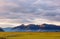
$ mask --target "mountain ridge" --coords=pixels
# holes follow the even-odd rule
[[[60,32],[60,26],[51,24],[45,24],[39,25],[31,24],[27,25],[21,24],[21,25],[11,28],[10,27],[10,32],[54,32],[52,31],[56,32]],[[8,31],[9,31],[9,30],[8,29]]]

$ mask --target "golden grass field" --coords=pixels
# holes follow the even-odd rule
[[[0,32],[0,39],[60,39],[60,32]]]

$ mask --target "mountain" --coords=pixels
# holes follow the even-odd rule
[[[41,28],[37,25],[33,24],[25,25],[23,24],[19,26],[13,28],[13,30],[18,31],[27,31],[25,32],[30,31],[37,31]]]
[[[7,32],[60,32],[60,26],[55,25],[51,24],[46,24],[38,25],[32,24],[26,25],[22,24],[20,25],[15,27],[9,28],[5,28],[3,29]]]
[[[0,27],[0,32],[4,32],[5,31],[1,28]]]
[[[56,32],[60,31],[60,26],[55,25],[51,24],[44,24],[40,25],[44,27],[39,27],[43,30],[50,31],[56,31]]]
[[[21,32],[26,31],[26,27],[23,23],[22,25],[20,25],[11,29],[13,30],[11,31],[16,32]]]
[[[26,27],[23,23],[22,25],[12,28],[15,29],[23,29],[23,31]]]
[[[39,27],[41,26],[33,24],[29,24],[28,26],[27,24],[27,30],[33,31],[37,31],[41,28]]]
[[[60,26],[49,24],[42,24],[42,26],[45,26],[41,28],[46,29],[53,29],[56,30],[54,29],[60,30]]]

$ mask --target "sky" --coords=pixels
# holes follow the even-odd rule
[[[60,25],[60,0],[0,0],[0,27],[12,27],[22,24],[41,24],[46,23],[51,24]]]

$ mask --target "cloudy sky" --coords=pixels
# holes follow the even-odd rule
[[[45,23],[52,24],[60,25],[60,0],[0,0],[0,27],[13,27],[17,25],[24,24],[41,24]]]

